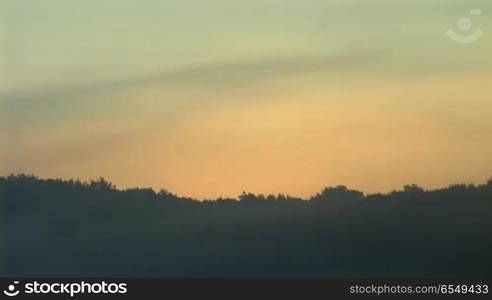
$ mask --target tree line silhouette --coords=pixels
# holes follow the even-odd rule
[[[329,187],[306,200],[285,195],[258,195],[244,192],[237,198],[223,198],[201,201],[176,195],[165,190],[157,191],[146,188],[119,189],[104,179],[86,182],[75,180],[47,179],[22,174],[0,177],[0,215],[1,219],[0,254],[0,276],[25,277],[103,276],[206,277],[488,277],[492,276],[492,180],[480,185],[459,184],[440,189],[425,190],[415,185],[407,185],[402,190],[384,194],[366,194],[343,186]]]

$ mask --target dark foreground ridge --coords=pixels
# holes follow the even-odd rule
[[[150,189],[135,189],[119,190],[103,179],[86,183],[72,180],[48,180],[26,175],[0,177],[0,251],[0,276],[33,277],[45,276],[56,277],[75,276],[126,277],[349,277],[492,277],[492,180],[482,185],[453,185],[447,188],[426,191],[414,185],[406,186],[403,190],[385,194],[368,195],[342,186],[325,189],[320,193],[306,200],[281,195],[273,196],[243,194],[237,199],[220,199],[202,202],[177,196],[165,191],[155,192]]]

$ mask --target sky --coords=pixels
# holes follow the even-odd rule
[[[368,193],[389,192],[411,182],[431,189],[454,183],[482,183],[492,176],[492,41],[492,3],[488,0],[303,0],[194,0],[172,1],[142,0],[0,0],[0,175],[27,173],[45,177],[89,179],[104,177],[121,188],[140,187],[164,188],[180,195],[199,198],[232,197],[246,191],[257,193],[284,193],[305,198],[325,187],[342,184]],[[473,43],[461,43],[451,39],[445,32],[451,30],[466,37],[481,29],[483,34]],[[471,27],[464,30],[456,23],[464,18],[471,20]],[[470,14],[471,9],[481,9],[481,15]]]

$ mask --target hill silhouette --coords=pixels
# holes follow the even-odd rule
[[[281,195],[259,195],[244,193],[236,199],[229,198],[204,201],[181,197],[163,190],[159,191],[139,188],[120,190],[104,179],[87,182],[73,180],[41,179],[31,175],[11,175],[0,179],[0,213],[3,239],[0,239],[0,276],[25,277],[108,276],[151,277],[487,277],[492,277],[492,180],[482,185],[453,185],[446,188],[427,191],[415,185],[405,186],[403,190],[389,193],[368,195],[342,186],[326,188],[308,200]]]

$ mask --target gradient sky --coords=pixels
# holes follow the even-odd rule
[[[387,192],[412,182],[430,188],[461,182],[483,182],[492,175],[492,2],[488,0],[248,0],[195,0],[173,1],[141,0],[0,0],[0,175],[25,172],[47,177],[91,179],[103,176],[121,187],[143,187],[164,188],[181,195],[203,198],[237,195],[243,191],[310,196],[325,186],[342,184],[368,192]],[[445,33],[449,28],[464,35],[480,29],[485,33],[476,43],[464,44],[452,41]],[[461,32],[456,24],[460,17],[471,17],[474,26],[468,32]],[[482,9],[482,16],[470,16],[469,9]]]

